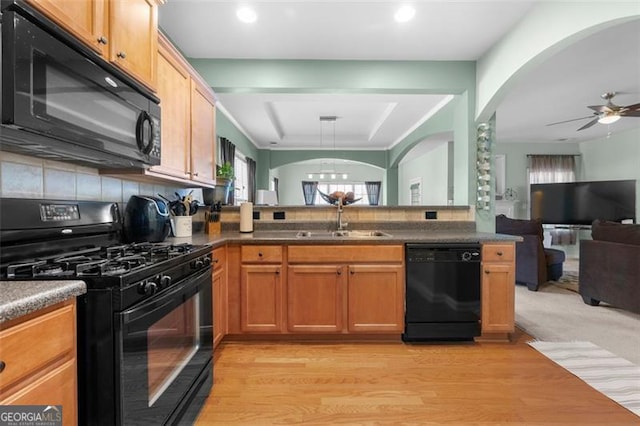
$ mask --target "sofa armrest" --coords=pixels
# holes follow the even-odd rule
[[[516,243],[516,282],[526,284],[530,290],[537,290],[538,285],[547,281],[547,276],[544,250],[541,239],[536,235],[522,235],[523,241]]]
[[[602,301],[633,312],[640,313],[640,245],[635,245],[596,240],[581,240],[580,245],[579,291],[585,300],[592,299],[598,301]]]

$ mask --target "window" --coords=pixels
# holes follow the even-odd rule
[[[236,154],[234,164],[234,168],[235,180],[234,184],[235,204],[239,205],[240,202],[244,202],[248,200],[248,179],[247,164],[245,158],[242,157]]]
[[[421,203],[421,178],[416,178],[418,179],[411,180],[410,183],[410,205],[420,205]]]
[[[330,194],[336,191],[341,191],[345,193],[350,192],[354,192],[354,199],[361,199],[353,204],[357,204],[368,205],[368,199],[365,184],[363,183],[342,183],[338,184],[328,183],[319,183],[317,189],[326,194]],[[317,192],[314,203],[322,205],[323,204],[327,204]]]

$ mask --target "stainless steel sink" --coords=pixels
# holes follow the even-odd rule
[[[374,231],[356,230],[349,231],[347,230],[343,230],[339,231],[299,231],[296,235],[297,238],[325,237],[346,238],[365,238],[369,237],[388,238],[392,236],[387,233],[381,231],[373,230]]]

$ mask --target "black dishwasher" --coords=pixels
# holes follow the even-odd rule
[[[471,340],[480,334],[480,291],[481,249],[479,243],[449,244],[414,243],[407,244],[405,249],[406,271],[406,292],[405,331],[402,337],[405,342],[412,342],[439,340]]]

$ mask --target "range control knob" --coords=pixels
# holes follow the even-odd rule
[[[192,263],[192,268],[195,269],[201,269],[204,265],[204,263],[202,259],[200,258],[198,259],[197,259],[193,262]]]
[[[211,265],[212,261],[210,257],[206,256],[203,259],[204,265],[207,266]]]
[[[138,290],[140,294],[148,295],[152,295],[156,293],[158,290],[158,286],[155,282],[151,281],[147,281],[149,282],[144,282],[140,284]]]
[[[171,276],[166,275],[162,275],[160,279],[160,284],[161,288],[166,288],[170,286],[171,284],[172,279]]]
[[[471,252],[464,252],[462,255],[462,260],[465,261],[470,261],[472,259],[472,255]]]

